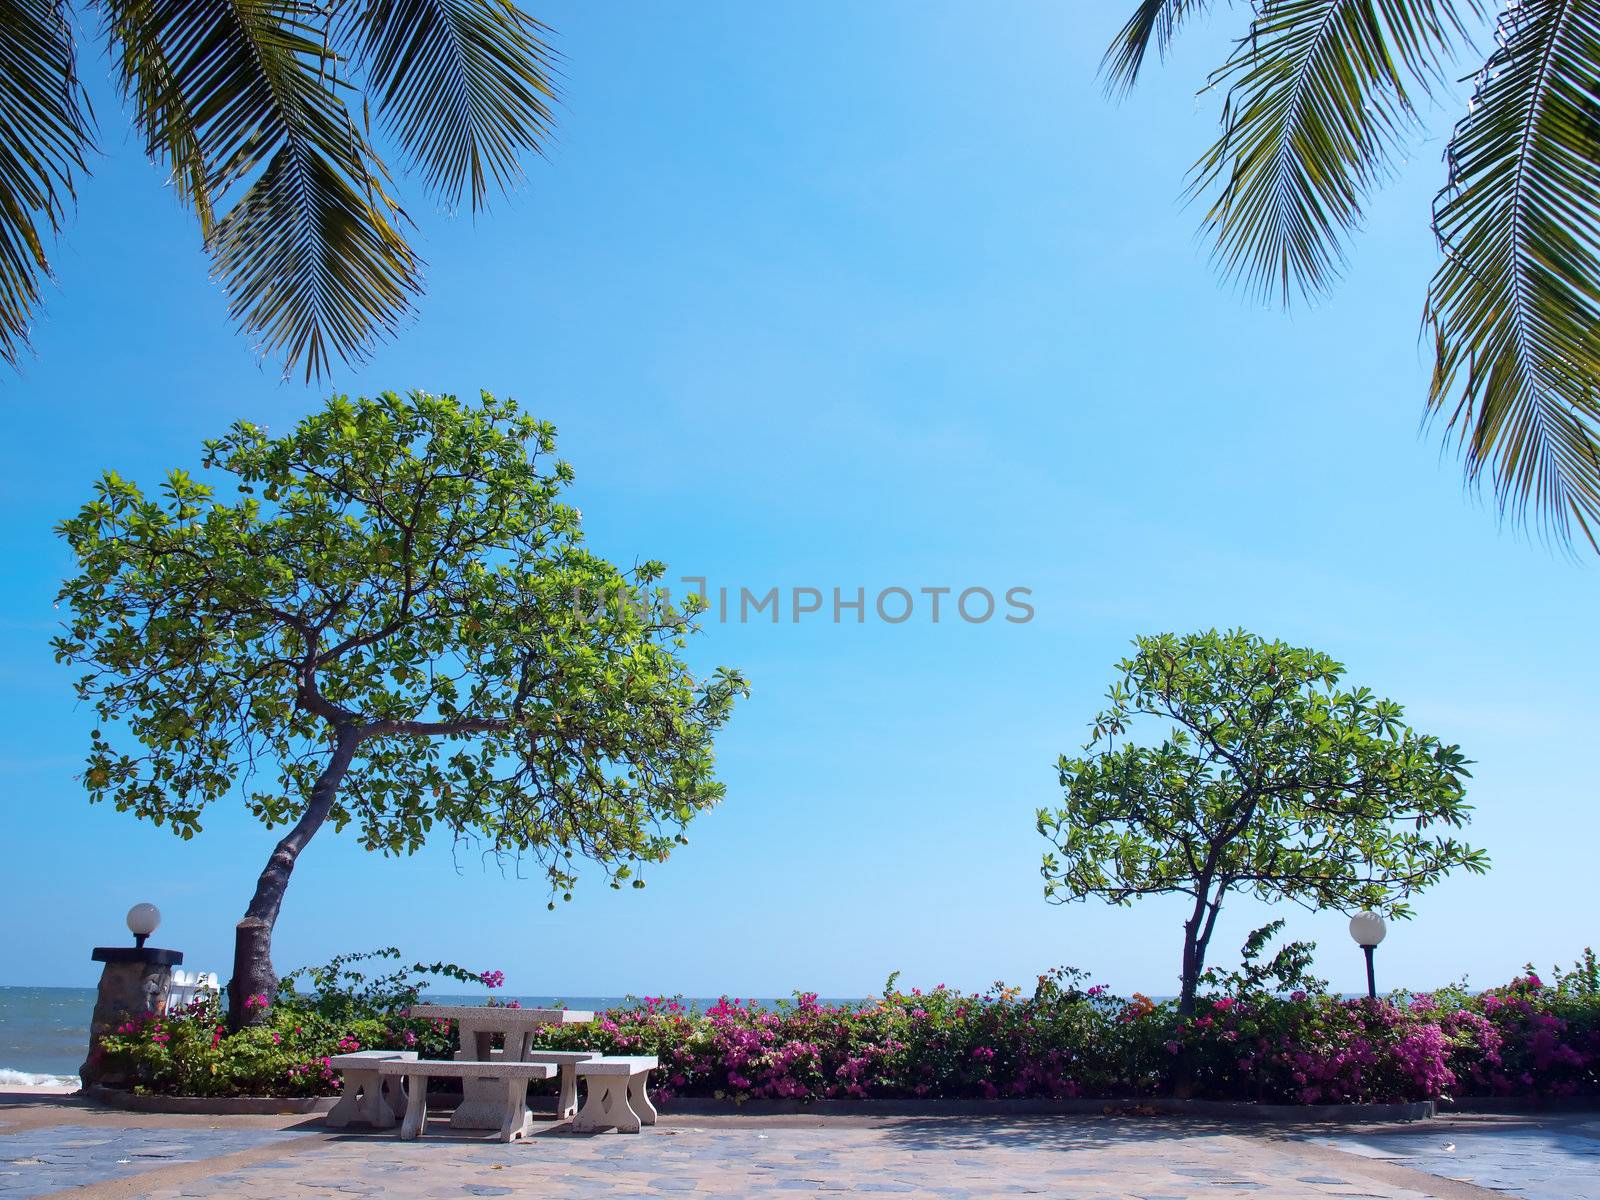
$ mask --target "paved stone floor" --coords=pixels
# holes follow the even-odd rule
[[[229,1197],[258,1200],[359,1196],[430,1200],[473,1196],[651,1198],[683,1196],[786,1197],[805,1193],[960,1198],[1040,1195],[1075,1200],[1183,1200],[1247,1196],[1255,1200],[1423,1200],[1517,1195],[1533,1200],[1600,1200],[1600,1121],[1571,1118],[1551,1123],[1486,1120],[1311,1132],[1268,1126],[1140,1117],[844,1118],[667,1117],[642,1135],[573,1136],[554,1127],[517,1146],[455,1136],[437,1122],[422,1141],[325,1131],[314,1118],[167,1117],[113,1112],[66,1100],[8,1104],[0,1100],[0,1200],[56,1194],[99,1200]]]
[[[292,1132],[269,1129],[99,1128],[61,1124],[24,1129],[0,1138],[0,1197],[29,1197],[76,1186],[110,1180],[174,1164],[200,1162],[296,1137]]]
[[[1321,1144],[1367,1157],[1396,1163],[1436,1176],[1468,1182],[1484,1189],[1536,1200],[1600,1200],[1600,1122],[1581,1122],[1568,1127],[1547,1128],[1514,1126],[1493,1128],[1453,1127],[1429,1128],[1430,1122],[1390,1132],[1318,1138]]]

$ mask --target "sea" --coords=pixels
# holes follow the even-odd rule
[[[96,995],[94,988],[0,986],[0,1087],[24,1085],[78,1085],[77,1072],[87,1052],[88,1031]],[[597,1011],[630,1003],[636,998],[620,996],[525,996],[496,994],[501,1002],[515,1000],[525,1007],[565,1007]],[[483,1004],[485,995],[428,994],[427,1000],[440,1003]],[[673,998],[693,1009],[702,1009],[718,1003],[715,997]],[[747,1001],[769,1007],[778,1001],[768,998]],[[831,1004],[860,1003],[853,1000],[826,1000]]]
[[[90,1020],[96,996],[95,988],[39,987],[0,987],[0,1087],[22,1085],[77,1084],[77,1072],[86,1054]]]

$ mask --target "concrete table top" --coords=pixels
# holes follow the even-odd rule
[[[530,1029],[550,1025],[591,1022],[596,1015],[591,1011],[560,1008],[514,1008],[502,1006],[439,1005],[423,1004],[411,1007],[411,1016],[420,1019],[446,1019],[490,1029],[494,1032],[523,1032]]]

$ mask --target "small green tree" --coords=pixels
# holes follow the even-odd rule
[[[68,633],[53,640],[57,659],[86,666],[76,690],[98,713],[83,779],[90,795],[191,838],[205,808],[237,788],[266,827],[291,826],[270,855],[237,933],[229,1019],[247,1021],[246,997],[276,990],[270,940],[290,875],[304,846],[326,821],[357,827],[363,846],[389,855],[415,852],[434,827],[540,863],[554,891],[570,896],[579,859],[601,864],[615,886],[668,855],[692,817],[724,795],[713,777],[712,739],[746,685],[730,671],[699,682],[678,657],[699,604],[675,608],[652,561],[625,573],[583,549],[577,511],[559,500],[572,468],[554,460],[554,429],[485,394],[477,406],[419,392],[332,402],[280,439],[243,421],[205,447],[204,466],[235,476],[230,499],[181,471],[170,473],[158,501],[112,472],[99,481],[96,498],[60,527],[80,566],[58,597],[72,609]]]
[[[1284,929],[1286,922],[1281,917],[1251,932],[1241,947],[1239,968],[1230,972],[1213,967],[1205,969],[1201,977],[1201,984],[1232,996],[1280,995],[1298,990],[1318,994],[1326,993],[1327,983],[1311,974],[1316,946],[1315,942],[1291,941],[1280,945],[1268,959],[1264,957],[1272,942]]]
[[[1121,906],[1147,895],[1182,894],[1194,902],[1184,926],[1180,1009],[1191,1014],[1211,935],[1225,898],[1235,890],[1321,909],[1370,908],[1404,918],[1408,899],[1458,865],[1479,874],[1489,866],[1485,854],[1432,829],[1461,827],[1470,811],[1463,798],[1467,763],[1458,748],[1406,727],[1401,706],[1363,689],[1339,690],[1344,668],[1325,654],[1235,631],[1139,637],[1135,656],[1122,662],[1082,757],[1062,756],[1057,765],[1066,805],[1037,813],[1037,828],[1054,845],[1042,861],[1046,896],[1057,903],[1099,896]],[[1141,717],[1161,726],[1161,741],[1151,746],[1120,740]]]

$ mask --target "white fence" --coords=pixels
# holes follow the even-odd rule
[[[181,969],[174,969],[167,992],[166,1011],[171,1012],[187,1006],[197,999],[210,995],[215,996],[220,994],[218,976],[211,972],[187,972]]]

